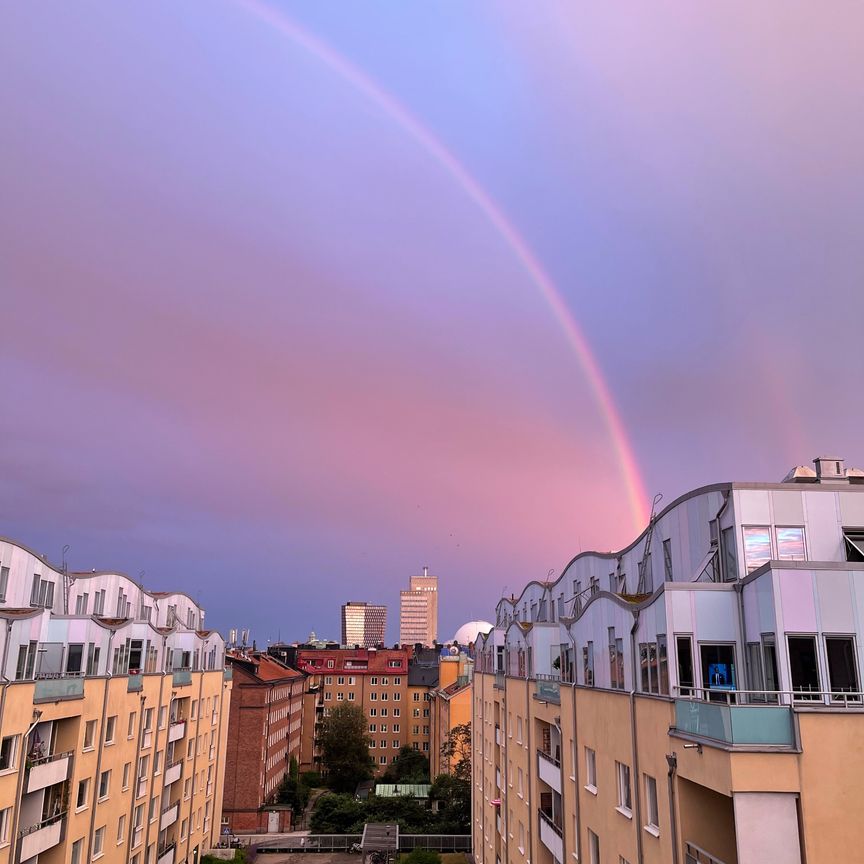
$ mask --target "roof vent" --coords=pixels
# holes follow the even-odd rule
[[[844,460],[833,457],[818,457],[813,460],[816,467],[816,475],[819,483],[848,483],[844,464]]]
[[[816,471],[806,466],[796,466],[788,472],[781,482],[786,483],[813,483],[817,482],[817,478]]]

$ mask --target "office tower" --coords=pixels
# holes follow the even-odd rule
[[[400,643],[406,645],[421,644],[427,646],[432,645],[437,638],[438,608],[438,577],[429,574],[429,567],[423,567],[423,576],[410,576],[409,589],[400,592]]]
[[[386,606],[370,604],[365,602],[348,602],[341,607],[342,645],[346,647],[375,647],[384,644],[386,630]]]
[[[118,572],[69,573],[19,544],[0,540],[0,616],[5,622],[5,641],[0,663],[0,778],[0,862],[87,862],[101,859],[107,864],[166,864],[197,860],[219,842],[225,751],[231,683],[224,670],[224,642],[217,632],[204,629],[204,611],[183,592],[152,592]]]
[[[473,688],[473,852],[476,864],[563,864],[570,861],[704,864],[773,862],[818,864],[862,858],[864,827],[856,804],[864,771],[864,719],[860,653],[864,635],[864,473],[836,459],[819,458],[815,468],[794,468],[782,483],[725,483],[702,487],[673,501],[652,519],[647,529],[618,553],[585,552],[575,557],[555,581],[528,583],[521,594],[498,601],[493,632],[477,639]]]

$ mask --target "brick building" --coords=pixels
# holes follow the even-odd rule
[[[408,745],[427,753],[429,749],[429,705],[426,695],[437,683],[437,670],[417,685],[409,684],[409,677],[414,680],[413,647],[388,649],[298,649],[295,658],[296,668],[309,676],[310,704],[306,710],[314,713],[317,727],[331,709],[343,702],[353,703],[362,708],[367,717],[370,752],[380,772],[394,760],[402,746]],[[304,758],[311,751],[312,764],[317,766],[320,756],[314,748],[313,733],[306,734],[304,729]]]
[[[232,669],[234,694],[229,717],[223,816],[233,833],[247,833],[290,830],[290,811],[275,805],[275,796],[294,756],[300,764],[304,693],[306,689],[306,677],[263,652],[239,649],[226,654],[226,662]]]

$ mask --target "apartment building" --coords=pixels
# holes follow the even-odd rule
[[[470,723],[472,719],[472,700],[473,658],[467,652],[456,647],[456,650],[440,657],[438,687],[430,692],[430,771],[432,777],[445,773],[450,773],[453,766],[453,759],[444,757],[441,751],[442,747],[448,740],[451,732],[457,726]]]
[[[371,604],[364,602],[349,602],[341,606],[341,621],[342,647],[377,647],[383,645],[385,639],[387,606]]]
[[[0,656],[0,863],[79,864],[92,861],[164,864],[195,862],[219,841],[222,781],[231,681],[224,671],[224,643],[218,633],[204,629],[204,611],[184,593],[150,592],[125,575],[111,572],[69,573],[19,543],[0,539],[0,618],[6,623]]]
[[[498,602],[495,629],[478,641],[473,688],[473,853],[479,864],[562,864],[566,861],[662,864],[812,864],[861,859],[864,829],[855,805],[864,769],[864,697],[860,679],[864,653],[864,473],[837,459],[819,458],[815,469],[796,467],[780,484],[728,483],[704,487],[684,495],[653,516],[646,531],[619,553],[582,553],[570,561],[555,581],[529,583],[521,593]]]
[[[432,646],[437,641],[438,615],[438,577],[429,574],[429,567],[424,567],[422,576],[411,576],[409,580],[409,589],[400,592],[400,633],[399,640],[401,645],[411,645],[420,644],[426,646]]]
[[[292,757],[300,766],[304,698],[306,691],[306,676],[284,665],[267,653],[246,648],[238,648],[226,653],[226,665],[232,672],[232,698],[229,717],[225,766],[225,788],[222,814],[232,833],[278,832],[291,830],[291,811],[276,802],[278,790],[289,770]]]
[[[429,688],[421,685],[408,686],[413,648],[400,647],[391,649],[297,649],[295,657],[296,668],[309,676],[308,686],[317,729],[332,708],[345,701],[362,708],[368,719],[368,732],[370,739],[370,754],[381,772],[396,758],[401,747],[407,744],[428,753],[429,732],[428,701],[424,698]],[[304,739],[312,739],[312,764],[317,767],[321,756],[314,747],[314,732],[307,736],[304,730]],[[416,735],[411,731],[416,724],[418,728]],[[414,717],[415,707],[419,715]]]

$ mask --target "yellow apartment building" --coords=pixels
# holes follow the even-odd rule
[[[864,860],[864,823],[856,810],[864,767],[864,689],[860,684],[864,645],[864,472],[844,467],[843,460],[821,458],[814,469],[797,467],[780,484],[726,483],[696,489],[652,516],[646,531],[620,553],[580,553],[554,581],[529,583],[521,593],[499,601],[494,630],[478,641],[473,682],[473,851],[477,864],[809,864]]]
[[[81,864],[103,860],[107,864],[171,864],[196,861],[219,841],[223,789],[222,782],[231,683],[223,673],[224,642],[217,633],[204,629],[204,611],[184,593],[150,592],[122,574],[102,572],[70,573],[19,544],[0,539],[0,619],[5,624],[0,659],[0,864]]]

